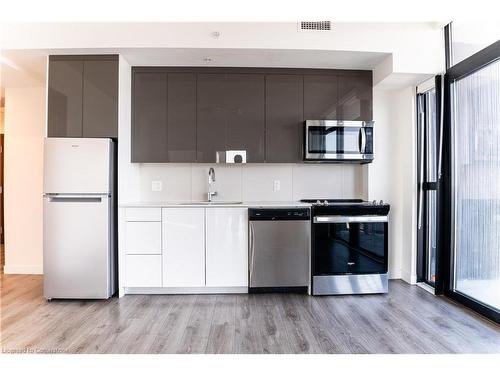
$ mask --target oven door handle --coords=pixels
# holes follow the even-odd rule
[[[315,216],[312,221],[317,224],[326,223],[365,223],[384,222],[388,222],[388,216],[346,216],[337,215],[333,216]]]

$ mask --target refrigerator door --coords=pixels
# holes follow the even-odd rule
[[[108,139],[76,138],[46,138],[44,148],[44,192],[47,194],[99,194],[111,192],[112,170],[111,166],[112,154],[112,141]]]
[[[65,196],[44,196],[44,294],[47,299],[56,298],[109,298],[113,292],[111,268],[110,218],[111,198],[107,196],[86,196],[69,195]]]

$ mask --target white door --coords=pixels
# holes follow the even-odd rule
[[[248,286],[248,210],[245,208],[206,208],[206,285],[216,287],[244,287]]]
[[[94,197],[67,197],[44,197],[44,247],[43,252],[44,274],[44,294],[46,298],[108,298],[111,290],[110,279],[110,222],[109,218],[110,198],[106,196]]]
[[[112,171],[111,166],[111,139],[59,138],[46,138],[44,145],[44,193],[51,194],[57,193],[62,194],[99,194],[111,192],[110,184]]]
[[[205,225],[204,221],[205,213],[205,208],[192,208],[185,207],[181,208],[165,208],[162,210],[163,272],[163,287],[200,287],[205,285]]]

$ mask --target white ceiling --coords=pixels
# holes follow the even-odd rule
[[[122,49],[120,52],[132,66],[203,66],[268,67],[349,69],[373,70],[389,53],[341,51],[284,49],[280,50],[266,49],[220,49],[188,48],[171,48],[167,49]],[[211,62],[206,62],[207,57]]]

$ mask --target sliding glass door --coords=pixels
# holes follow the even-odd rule
[[[446,254],[444,291],[447,295],[498,322],[500,321],[500,40],[486,48],[447,69],[445,97],[447,101],[445,141],[446,145],[445,180],[443,191],[446,202],[442,219],[446,246],[450,250]]]
[[[453,198],[453,247],[452,290],[498,311],[500,307],[500,62],[498,60],[470,74],[451,83],[451,117],[453,133],[453,156],[452,164]]]

